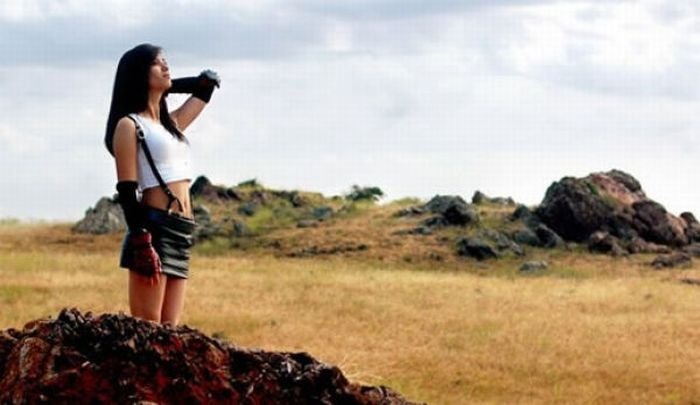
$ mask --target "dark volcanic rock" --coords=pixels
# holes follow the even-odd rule
[[[541,204],[535,213],[543,222],[566,240],[580,242],[587,241],[593,232],[604,231],[624,240],[630,240],[638,236],[647,241],[670,246],[682,246],[689,242],[686,234],[687,222],[668,213],[662,205],[646,197],[638,181],[628,174],[618,170],[614,170],[604,173],[594,173],[584,178],[565,177],[549,187]]]
[[[502,197],[489,197],[482,192],[477,190],[472,197],[472,204],[486,204],[484,203],[499,205],[515,205],[515,201],[510,197],[506,198]]]
[[[73,227],[73,231],[80,233],[103,234],[122,231],[126,230],[126,223],[124,218],[123,211],[115,196],[114,198],[103,197],[97,203],[94,208],[90,208],[85,212],[85,217],[81,220]]]
[[[190,193],[193,198],[197,197],[201,197],[211,201],[241,200],[241,197],[237,191],[233,188],[228,188],[226,187],[213,185],[206,176],[198,176],[190,187]]]
[[[536,211],[537,216],[552,229],[565,239],[580,242],[586,241],[590,234],[600,229],[607,222],[612,208],[595,193],[592,185],[588,182],[569,177],[565,177],[560,181],[553,184],[549,187],[543,201]]]
[[[474,207],[467,203],[459,196],[434,196],[424,207],[431,212],[442,216],[448,224],[461,226],[476,222],[478,222],[479,218],[478,212]]]
[[[542,243],[535,232],[529,228],[525,228],[516,230],[512,233],[512,237],[513,241],[519,244],[530,246],[542,246]]]
[[[559,248],[565,246],[565,241],[555,232],[544,224],[540,224],[536,227],[535,232],[537,236],[540,241],[540,246],[548,248]]]
[[[95,318],[89,313],[84,315],[74,309],[62,311],[56,320],[48,319],[31,322],[22,331],[10,330],[0,332],[0,403],[139,403],[144,400],[155,403],[346,404],[410,404],[397,393],[385,387],[371,387],[350,383],[337,367],[319,362],[306,353],[269,352],[244,349],[210,337],[185,326],[172,328],[122,315],[107,314]]]
[[[463,256],[476,258],[478,260],[482,260],[500,257],[495,247],[483,239],[463,237],[458,240],[457,245],[457,250],[459,255]]]
[[[609,254],[613,256],[622,256],[628,253],[620,244],[618,239],[606,232],[600,231],[596,231],[589,237],[588,246],[589,251]]]
[[[692,260],[691,256],[687,253],[683,252],[676,252],[670,254],[660,255],[652,261],[651,265],[658,269],[663,268],[671,268],[683,266],[684,267],[688,267],[692,264]]]
[[[689,242],[700,242],[700,224],[692,213],[688,212],[684,212],[679,216],[684,220],[687,225],[685,232],[687,238]]]
[[[635,237],[626,243],[626,249],[631,253],[644,253],[665,254],[670,253],[671,249],[667,246],[645,241],[645,240],[639,237]]]
[[[632,206],[634,210],[634,219],[633,226],[638,231],[640,236],[646,240],[656,243],[674,246],[681,246],[687,244],[688,240],[685,234],[685,221],[669,214],[661,204],[650,200],[635,202]]]
[[[524,255],[524,251],[521,246],[516,243],[512,240],[505,234],[496,230],[492,229],[485,229],[477,232],[477,238],[489,240],[500,253],[504,253],[510,251],[516,255],[520,256]]]

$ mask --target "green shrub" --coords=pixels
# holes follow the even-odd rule
[[[383,192],[380,188],[376,187],[360,187],[357,185],[353,185],[351,191],[347,194],[345,196],[346,199],[352,201],[359,201],[364,200],[373,201],[377,201],[384,196]]]

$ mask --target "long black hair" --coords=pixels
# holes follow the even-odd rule
[[[106,147],[110,154],[114,155],[112,144],[115,129],[119,119],[131,113],[138,113],[144,111],[148,107],[149,84],[149,71],[162,48],[149,44],[141,44],[126,52],[120,59],[116,72],[110,109],[108,117],[104,141]],[[165,95],[160,99],[160,120],[163,127],[183,142],[185,137],[172,120],[168,111]]]

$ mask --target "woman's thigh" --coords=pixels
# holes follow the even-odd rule
[[[167,277],[161,275],[158,284],[151,285],[148,279],[132,271],[128,271],[129,275],[129,303],[132,316],[155,321],[161,323],[161,315],[165,294],[167,282]]]
[[[161,322],[176,325],[178,324],[184,305],[187,280],[182,278],[166,276],[167,280],[161,314]]]

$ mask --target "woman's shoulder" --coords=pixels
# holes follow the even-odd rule
[[[135,130],[136,126],[132,118],[128,116],[124,116],[118,120],[115,128],[114,135],[116,142],[116,138],[127,138],[135,137]]]

